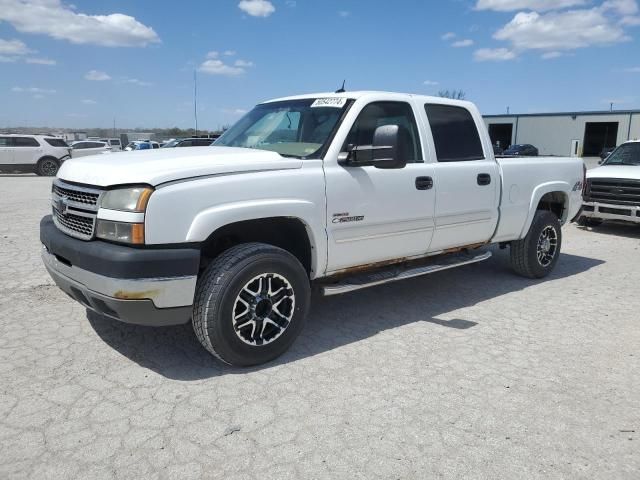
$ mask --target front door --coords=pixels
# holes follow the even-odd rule
[[[326,159],[325,166],[327,195],[328,273],[352,267],[422,255],[426,253],[433,233],[435,198],[434,190],[429,182],[433,180],[433,165],[424,163],[422,144],[413,108],[408,102],[372,102],[362,108],[351,128],[342,148],[343,153],[349,146],[368,146],[373,144],[373,134],[377,127],[387,125],[399,125],[405,144],[398,150],[406,152],[407,166],[399,169],[380,169],[373,166],[356,167],[342,166],[334,159]]]

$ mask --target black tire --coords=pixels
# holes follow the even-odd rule
[[[602,224],[604,220],[594,218],[584,217],[586,216],[581,216],[578,220],[577,222],[579,226],[588,227],[596,227]]]
[[[529,278],[542,278],[548,275],[554,268],[560,256],[562,237],[561,226],[557,217],[553,212],[540,210],[536,213],[528,233],[525,238],[511,243],[510,250],[511,265],[515,272],[522,276]],[[544,235],[550,236],[555,234],[555,239],[547,244],[544,239]],[[549,246],[554,250],[544,251]]]
[[[38,162],[36,166],[36,174],[40,176],[55,176],[59,170],[60,164],[58,160],[52,157],[42,157]]]
[[[310,284],[308,274],[297,258],[286,251],[270,245],[259,243],[249,243],[236,246],[224,252],[209,265],[201,275],[197,283],[192,320],[194,330],[201,344],[212,354],[225,363],[236,366],[249,366],[265,363],[278,357],[288,349],[300,333],[304,326],[310,302]],[[276,295],[270,296],[273,284],[285,298],[276,303],[279,299]],[[247,292],[254,289],[261,293],[247,301]],[[272,318],[286,326],[277,327]],[[246,316],[236,319],[242,312],[246,308]]]

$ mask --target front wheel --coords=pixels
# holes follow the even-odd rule
[[[286,351],[298,336],[304,326],[310,299],[310,285],[307,273],[296,257],[284,250],[267,244],[250,243],[233,247],[219,256],[205,269],[197,284],[192,321],[195,333],[205,349],[224,362],[236,366],[249,366],[264,363],[274,359]]]
[[[556,265],[560,254],[562,239],[561,225],[556,215],[548,211],[539,210],[536,213],[528,233],[525,238],[511,243],[511,250],[510,254],[512,267],[517,274],[530,278],[542,278],[548,275]]]

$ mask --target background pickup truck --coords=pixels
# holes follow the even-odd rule
[[[210,147],[134,152],[67,161],[53,183],[52,214],[41,221],[44,264],[60,288],[88,308],[119,321],[158,326],[191,322],[202,345],[222,361],[236,365],[251,365],[268,361],[285,352],[303,328],[313,284],[327,296],[486,260],[492,253],[481,247],[494,243],[510,247],[514,271],[529,278],[547,276],[558,260],[562,241],[561,226],[579,212],[585,169],[581,160],[568,158],[513,158],[496,160],[481,115],[472,103],[404,94],[372,92],[351,92],[283,98],[259,104]]]

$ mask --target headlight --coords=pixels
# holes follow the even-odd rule
[[[98,219],[96,229],[96,236],[99,238],[121,243],[138,244],[144,244],[144,223],[129,223]]]
[[[121,188],[107,191],[103,196],[100,203],[101,208],[131,212],[144,212],[146,208],[149,199],[154,189],[147,187],[133,187],[131,188]]]
[[[140,186],[141,187],[132,187],[110,190],[104,193],[100,201],[100,208],[103,209],[120,211],[128,213],[122,215],[134,217],[129,221],[117,221],[98,218],[96,226],[96,237],[115,242],[133,244],[144,244],[145,237],[143,217],[150,197],[153,192],[153,188]]]

